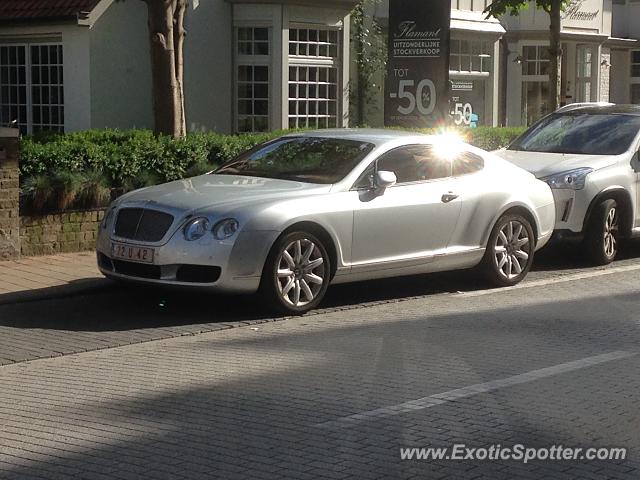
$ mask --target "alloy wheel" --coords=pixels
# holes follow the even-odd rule
[[[523,224],[516,220],[510,220],[501,228],[496,238],[494,249],[495,259],[499,274],[504,278],[510,280],[518,276],[526,269],[529,257],[531,253],[531,242],[527,230]]]
[[[605,222],[604,235],[604,251],[606,256],[610,257],[614,256],[617,250],[617,242],[616,237],[618,229],[618,220],[617,209],[613,206],[609,211],[606,218]]]
[[[322,289],[326,273],[325,260],[320,249],[314,242],[306,238],[302,238],[289,243],[281,252],[278,257],[276,275],[279,294],[286,304],[296,307],[302,307],[313,301]]]

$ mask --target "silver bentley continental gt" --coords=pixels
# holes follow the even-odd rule
[[[494,286],[511,286],[521,281],[530,269],[535,251],[543,246],[551,236],[555,219],[554,200],[549,186],[531,174],[487,152],[466,144],[452,135],[430,136],[403,132],[356,129],[340,129],[290,134],[256,147],[208,174],[135,191],[121,196],[108,208],[98,234],[97,253],[99,268],[106,277],[142,283],[202,287],[222,292],[258,292],[270,307],[287,314],[303,313],[319,305],[329,284],[474,267],[478,266]]]

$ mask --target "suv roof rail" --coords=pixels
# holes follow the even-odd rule
[[[556,113],[559,113],[573,110],[586,107],[599,107],[612,106],[616,104],[608,102],[580,102],[578,103],[571,103],[561,107],[556,110]]]

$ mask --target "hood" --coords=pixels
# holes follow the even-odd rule
[[[607,155],[562,154],[558,153],[534,152],[530,152],[505,149],[493,152],[500,157],[534,174],[537,178],[541,178],[579,168],[586,167],[592,168],[596,170],[616,163],[616,157]]]
[[[225,206],[232,208],[249,203],[261,203],[276,198],[280,199],[293,197],[301,195],[322,194],[330,191],[332,185],[320,185],[286,180],[230,175],[220,175],[209,174],[145,188],[131,192],[119,198],[118,204],[127,203],[148,203],[172,209],[192,212],[214,206],[218,207]]]

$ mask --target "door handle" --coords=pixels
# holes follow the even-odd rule
[[[441,200],[444,203],[448,203],[458,198],[460,196],[452,192],[449,192],[442,195]]]

